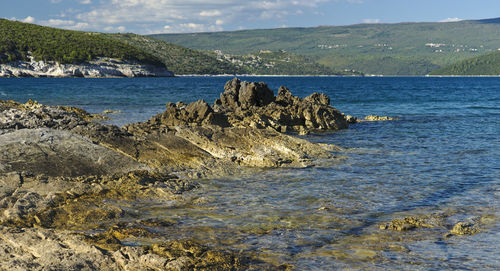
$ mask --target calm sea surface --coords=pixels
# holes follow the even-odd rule
[[[372,269],[435,270],[450,269],[473,270],[500,270],[500,78],[340,78],[260,77],[241,79],[266,82],[276,92],[279,86],[286,85],[296,95],[304,97],[315,91],[327,93],[331,97],[332,105],[344,113],[361,117],[370,114],[398,117],[397,121],[359,123],[343,131],[305,137],[311,141],[335,144],[346,148],[345,160],[325,168],[263,170],[239,176],[201,181],[201,188],[188,195],[193,201],[186,205],[171,203],[132,203],[130,207],[141,211],[144,216],[160,217],[178,222],[167,232],[172,238],[191,237],[215,245],[222,244],[235,250],[254,253],[266,261],[291,263],[299,270],[352,269]],[[45,104],[78,106],[94,113],[110,110],[121,110],[121,114],[114,114],[111,122],[118,125],[145,120],[163,111],[166,102],[205,100],[211,104],[218,96],[229,77],[196,78],[95,79],[0,79],[0,99],[12,99],[23,102],[30,98]],[[405,233],[381,231],[378,226],[383,222],[412,215],[432,215],[444,216],[450,228],[457,221],[481,221],[483,230],[476,235],[444,237],[443,229],[421,229]]]

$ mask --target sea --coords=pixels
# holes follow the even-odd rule
[[[500,270],[500,78],[471,77],[241,77],[241,80],[266,82],[275,93],[281,85],[287,86],[294,95],[305,97],[314,92],[323,92],[330,96],[332,105],[344,113],[362,118],[371,114],[398,118],[392,121],[357,123],[344,130],[305,136],[309,141],[339,145],[345,150],[334,154],[344,158],[325,167],[255,170],[223,178],[200,180],[200,188],[186,194],[193,199],[189,204],[157,202],[138,202],[127,205],[144,217],[159,218],[176,222],[164,234],[172,239],[191,238],[212,246],[223,246],[234,251],[250,253],[267,262],[278,264],[286,263],[298,270]],[[0,78],[0,99],[10,99],[22,102],[32,99],[44,104],[77,106],[95,114],[108,110],[120,111],[107,123],[119,125],[147,120],[153,115],[163,111],[167,102],[204,100],[211,104],[223,90],[223,85],[233,77],[179,77],[171,78],[95,79],[71,78]],[[380,225],[409,216],[426,217],[441,221],[438,228],[421,228],[400,232],[380,229]],[[450,235],[446,233],[458,222],[476,223],[482,231],[473,235]],[[131,246],[148,240],[128,240]]]

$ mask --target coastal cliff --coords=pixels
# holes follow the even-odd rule
[[[136,61],[126,61],[110,58],[101,58],[86,63],[78,64],[63,64],[53,61],[35,61],[33,57],[30,57],[30,61],[17,61],[4,64],[0,64],[0,77],[78,77],[95,78],[118,77],[171,77],[175,75],[165,68],[147,64],[143,64]]]

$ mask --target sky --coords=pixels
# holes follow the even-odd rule
[[[205,32],[288,27],[307,27],[323,25],[348,25],[362,23],[432,22],[442,22],[469,19],[480,19],[500,17],[500,0],[494,0],[14,0],[0,0],[0,18],[8,19],[67,29],[104,32],[128,32],[141,34]]]

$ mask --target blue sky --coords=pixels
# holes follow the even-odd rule
[[[61,28],[90,31],[111,32],[132,32],[141,34],[199,32],[246,29],[328,25],[345,25],[361,23],[433,22],[467,19],[478,19],[500,17],[500,1],[496,0],[245,0],[95,0],[1,0],[0,17]]]

